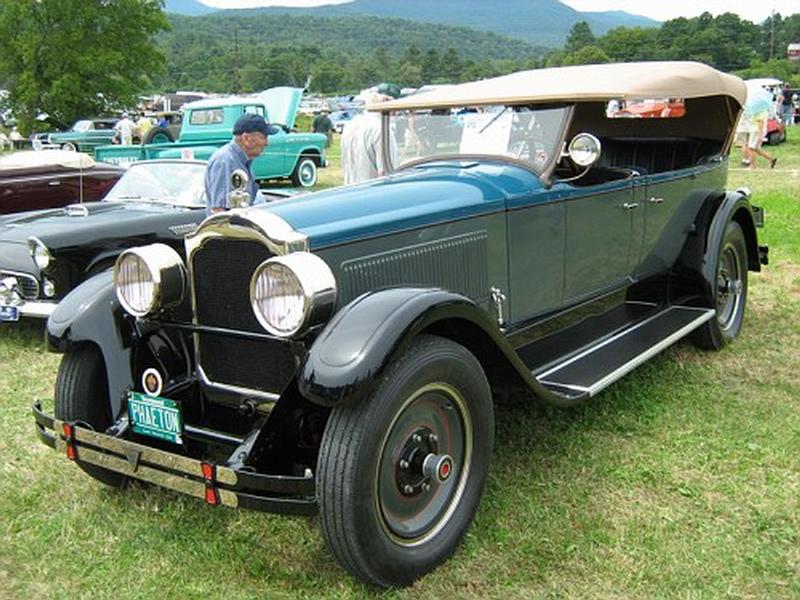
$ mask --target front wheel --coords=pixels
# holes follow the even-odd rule
[[[55,394],[55,413],[57,418],[66,421],[74,421],[83,426],[87,426],[96,431],[104,432],[111,424],[111,420],[108,388],[105,364],[98,348],[90,343],[75,347],[64,354],[57,375]],[[81,462],[79,452],[77,464],[85,472],[98,481],[115,488],[123,487],[127,482],[127,478],[120,474],[89,464]]]
[[[487,476],[494,438],[494,418],[489,386],[479,361],[464,347],[444,338],[422,335],[387,370],[371,396],[358,403],[333,408],[320,448],[317,478],[322,534],[332,553],[347,570],[364,581],[383,587],[408,585],[446,560],[454,551],[473,519]]]
[[[293,184],[299,187],[307,188],[315,185],[317,181],[317,166],[315,161],[313,158],[306,156],[301,156],[291,176]]]
[[[744,234],[739,223],[732,221],[727,225],[718,254],[714,290],[715,317],[708,321],[693,333],[692,340],[697,346],[706,349],[718,350],[735,339],[741,329],[746,305],[748,276],[747,268],[748,262],[747,248]]]
[[[77,148],[75,144],[70,142],[66,142],[61,145],[61,149],[66,151],[75,152],[77,151]]]

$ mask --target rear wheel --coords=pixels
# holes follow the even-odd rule
[[[66,151],[75,152],[77,151],[77,148],[75,144],[70,142],[66,142],[61,145],[61,149]]]
[[[311,187],[317,183],[317,166],[315,161],[313,158],[306,156],[301,156],[291,176],[292,181],[295,186],[306,188]]]
[[[717,350],[735,339],[741,329],[747,299],[747,247],[743,231],[738,223],[731,221],[727,225],[719,251],[716,270],[716,279],[714,289],[714,303],[716,315],[693,333],[692,341],[701,348]]]
[[[153,127],[146,133],[143,143],[147,144],[170,143],[175,141],[173,136],[165,127]]]
[[[87,426],[96,431],[105,431],[111,424],[108,386],[105,365],[99,349],[91,344],[83,344],[70,350],[63,356],[57,376],[55,394],[55,412],[58,419],[77,422],[81,426]],[[93,465],[80,462],[80,451],[77,464],[84,471],[96,480],[115,488],[123,487],[128,480],[125,476]]]
[[[471,523],[486,480],[494,436],[493,410],[488,382],[478,360],[462,346],[437,336],[421,336],[388,370],[371,396],[359,403],[334,408],[324,434],[319,457],[317,480],[322,535],[336,559],[351,573],[369,583],[383,587],[408,585],[440,564],[452,554]]]

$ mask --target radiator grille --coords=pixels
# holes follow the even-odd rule
[[[365,292],[382,288],[403,285],[441,288],[460,293],[479,302],[485,301],[488,297],[488,267],[487,234],[481,231],[364,257],[343,263],[342,268],[345,275],[341,290],[340,303],[345,303]]]
[[[249,298],[250,281],[257,266],[271,256],[267,248],[257,241],[247,240],[214,239],[208,241],[192,255],[192,269],[197,322],[201,325],[261,334],[265,333],[253,313]],[[295,367],[294,358],[285,342],[266,339],[253,339],[214,333],[198,333],[199,362],[209,379],[213,382],[278,393],[284,388],[293,375]]]
[[[27,300],[34,300],[38,298],[39,294],[39,283],[36,277],[29,274],[7,271],[0,271],[0,279],[8,277],[15,277],[23,296]]]

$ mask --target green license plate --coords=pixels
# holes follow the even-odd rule
[[[128,413],[130,422],[134,432],[172,442],[178,444],[182,444],[181,434],[182,430],[182,422],[180,410],[176,402],[167,398],[148,396],[138,392],[130,392],[128,398]]]

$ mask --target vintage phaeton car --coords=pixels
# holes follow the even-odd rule
[[[0,214],[60,207],[73,203],[95,201],[103,197],[125,171],[122,167],[95,161],[87,154],[57,150],[40,151],[23,151],[0,157]]]
[[[125,173],[101,201],[73,204],[60,209],[24,212],[0,218],[0,321],[18,320],[20,316],[47,318],[69,291],[88,278],[112,267],[117,257],[124,249],[158,241],[180,250],[185,236],[193,231],[206,215],[204,188],[205,161],[162,160],[137,163],[126,172],[122,167],[110,166]]]
[[[49,348],[64,353],[56,384],[55,418],[33,406],[40,438],[65,454],[92,477],[116,487],[135,477],[202,498],[208,503],[290,513],[318,513],[323,536],[333,554],[353,575],[378,586],[406,585],[447,559],[472,521],[488,472],[494,437],[493,394],[517,385],[546,402],[565,407],[581,403],[685,335],[703,348],[718,349],[738,335],[744,315],[749,272],[766,263],[767,249],[756,242],[761,212],[750,205],[748,190],[725,190],[730,143],[746,92],[742,81],[697,63],[633,63],[523,72],[375,105],[382,115],[384,156],[394,173],[374,181],[210,216],[186,240],[185,259],[163,243],[125,250],[111,275],[93,278],[64,299],[48,321]],[[608,118],[608,102],[682,98],[684,109],[679,118]]]

